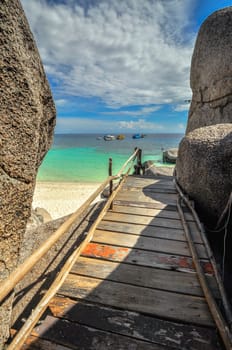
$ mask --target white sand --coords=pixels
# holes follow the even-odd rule
[[[72,213],[77,210],[100,185],[100,183],[74,183],[52,182],[37,182],[36,185],[33,200],[33,208],[39,207],[45,209],[49,212],[53,219],[57,219],[58,218],[66,215]],[[95,202],[101,198],[99,196]]]

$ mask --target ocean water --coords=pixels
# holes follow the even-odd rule
[[[163,165],[162,160],[162,149],[177,147],[184,134],[149,134],[140,139],[133,139],[131,135],[126,135],[124,140],[105,141],[104,139],[97,140],[98,135],[92,134],[59,134],[54,136],[54,141],[52,146],[40,166],[37,178],[38,181],[67,182],[102,182],[108,175],[108,162],[111,157],[113,161],[113,175],[117,173],[123,164],[133,152],[136,146],[142,150],[142,161],[149,160],[153,160],[157,166]]]

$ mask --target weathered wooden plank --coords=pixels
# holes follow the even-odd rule
[[[95,230],[94,237],[93,235],[92,242],[103,243],[103,244],[116,245],[122,247],[126,247],[146,250],[151,251],[162,252],[166,253],[171,254],[181,255],[190,257],[191,255],[187,242],[163,239],[151,237],[138,236],[124,233],[110,232],[107,236],[104,231],[99,230]],[[204,245],[200,244],[196,244],[196,248],[200,258],[207,259],[206,251]]]
[[[184,232],[181,222],[177,220],[172,219],[158,218],[159,217],[154,218],[154,219],[148,216],[144,216],[122,213],[118,213],[113,211],[109,211],[104,217],[104,221],[108,221],[115,222],[145,225],[147,229],[150,225],[152,227],[156,227],[168,229],[172,229],[173,233],[176,230],[180,230]],[[194,222],[189,221],[188,225],[191,230],[194,242],[203,243],[201,237],[200,233],[195,222]],[[186,238],[183,239],[186,240]]]
[[[112,211],[115,212],[133,214],[149,216],[154,217],[158,217],[163,218],[180,220],[180,218],[178,212],[163,209],[156,209],[150,208],[138,207],[123,205],[114,205]],[[185,217],[187,221],[194,221],[194,220],[193,216],[189,213],[185,213]]]
[[[167,228],[153,226],[136,224],[137,225],[128,224],[130,223],[125,223],[109,221],[102,220],[98,226],[99,229],[117,232],[122,232],[139,235],[167,239],[171,239],[183,241],[186,241],[185,235],[183,230]],[[190,225],[194,243],[203,243],[200,235],[198,230],[193,225],[193,229]]]
[[[177,193],[176,190],[169,186],[168,186],[163,185],[161,186],[157,184],[145,186],[143,185],[139,186],[136,184],[132,184],[130,185],[126,183],[123,188],[123,190],[140,190],[152,192],[157,193],[164,193],[168,194],[168,193],[172,194],[176,194]]]
[[[219,350],[219,340],[214,329],[184,324],[176,323],[133,312],[121,310],[114,308],[104,307],[100,305],[72,300],[68,298],[60,297],[55,297],[50,303],[49,308],[53,316],[67,319],[73,322],[78,322],[94,328],[96,328],[114,333],[120,334],[165,346],[170,346],[174,349],[191,350]]]
[[[80,257],[74,266],[71,272],[76,274],[80,274],[84,276],[93,277],[104,279],[146,287],[157,289],[161,289],[180,293],[198,296],[204,296],[197,277],[195,273],[188,273],[158,269],[141,266],[127,264],[91,258]],[[219,296],[215,281],[213,276],[208,276],[207,278],[212,291],[216,298]]]
[[[125,199],[131,201],[153,202],[157,202],[162,204],[165,205],[169,204],[172,205],[176,205],[177,195],[175,194],[167,194],[155,193],[148,191],[142,190],[144,191],[136,190],[131,190],[133,189],[129,190],[121,191],[120,192],[115,198],[120,200]]]
[[[78,275],[79,276],[70,274],[69,275],[59,291],[60,295],[76,298],[124,309],[143,313],[185,322],[190,323],[210,326],[214,326],[214,321],[213,321],[204,298],[175,293],[147,288],[109,281],[94,278],[90,278]]]
[[[71,350],[74,348],[70,347],[64,346],[56,343],[55,341],[51,341],[44,339],[39,338],[38,336],[32,335],[30,336],[29,336],[25,343],[23,345],[21,349],[24,350]]]
[[[112,261],[121,262],[144,266],[153,267],[164,269],[180,271],[195,271],[193,264],[192,259],[188,257],[161,253],[144,250],[133,249],[124,247],[119,247],[111,245],[101,244],[90,242],[82,253],[82,256],[98,258]],[[201,262],[205,273],[213,274],[213,270],[211,265],[208,260],[202,260]]]
[[[150,186],[156,185],[157,186],[163,186],[173,188],[175,188],[175,186],[172,179],[163,179],[165,178],[158,179],[146,177],[138,176],[137,177],[133,176],[129,176],[127,180],[126,185],[135,185],[139,187]]]
[[[141,215],[125,213],[119,213],[115,211],[110,211],[109,213],[108,211],[104,217],[104,220],[113,221],[123,222],[135,224],[140,224],[145,225],[156,226],[175,229],[179,229],[183,230],[183,227],[181,221],[179,220],[164,218]]]
[[[139,200],[138,201],[135,197],[135,200],[132,200],[131,197],[128,201],[125,195],[123,198],[118,198],[117,195],[114,201],[114,204],[120,205],[124,205],[136,207],[152,208],[159,209],[165,209],[171,211],[175,211],[176,213],[177,209],[176,204],[163,204],[159,202],[155,201],[149,201],[151,202]]]
[[[186,241],[184,231],[182,230],[158,227],[146,225],[142,225],[138,224],[134,225],[127,223],[116,222],[110,221],[106,221],[102,220],[98,225],[98,229],[104,231],[108,234],[107,231],[114,232],[118,232],[138,235],[143,236],[161,238],[166,239],[170,239],[182,241]],[[203,242],[201,240],[197,240],[198,244],[199,243]]]
[[[135,339],[122,335],[108,332],[80,324],[61,319],[48,315],[41,325],[35,328],[35,332],[41,337],[53,342],[55,342],[72,348],[72,349],[95,350],[97,349],[102,350],[116,349],[125,350],[131,349],[140,350],[165,350],[166,348],[160,345],[153,344],[140,340]]]

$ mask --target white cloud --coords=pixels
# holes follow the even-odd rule
[[[152,132],[156,132],[162,130],[164,130],[164,127],[160,124],[149,122],[143,119],[140,119],[136,121],[121,121],[118,123],[120,128],[124,130],[131,131],[142,131],[152,133]]]
[[[178,112],[187,111],[189,110],[190,104],[188,103],[184,104],[177,104],[179,105],[175,106],[174,111]]]
[[[165,130],[164,126],[161,124],[149,122],[143,119],[127,121],[103,120],[94,119],[94,123],[91,118],[65,117],[57,118],[56,133],[88,133],[89,131],[102,134],[107,133],[118,133],[122,132],[127,133],[135,132],[152,133],[161,132]]]
[[[64,106],[69,102],[65,99],[56,99],[55,102],[56,105],[59,106]]]
[[[147,116],[154,112],[158,111],[161,107],[162,106],[155,106],[153,107],[144,107],[140,109],[136,110],[126,110],[111,112],[104,112],[101,114],[109,115],[120,116],[124,115],[123,116],[135,117],[142,116]]]
[[[186,37],[188,21],[188,15],[191,11],[191,7],[194,0],[100,0],[92,2],[78,1],[65,1],[58,3],[46,0],[21,0],[34,34],[47,72],[53,76],[59,83],[56,92],[77,96],[100,97],[108,106],[117,107],[132,105],[139,105],[169,103],[179,103],[189,96],[189,72],[190,62],[193,46],[193,38]]]

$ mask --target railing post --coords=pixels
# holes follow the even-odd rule
[[[134,168],[135,168],[135,175],[139,175],[141,174],[141,170],[143,170],[142,163],[142,150],[140,149],[138,149],[137,158],[137,163]],[[137,149],[136,147],[135,150]]]
[[[112,158],[109,158],[109,162],[108,173],[109,176],[112,176]],[[113,180],[110,180],[109,187],[109,196],[111,196],[113,189]],[[110,209],[113,209],[113,202],[112,200],[110,207]]]
[[[144,167],[142,164],[142,149],[139,149],[138,160],[139,169],[139,173],[141,176],[141,172],[142,170],[142,175],[144,175],[145,168]]]

